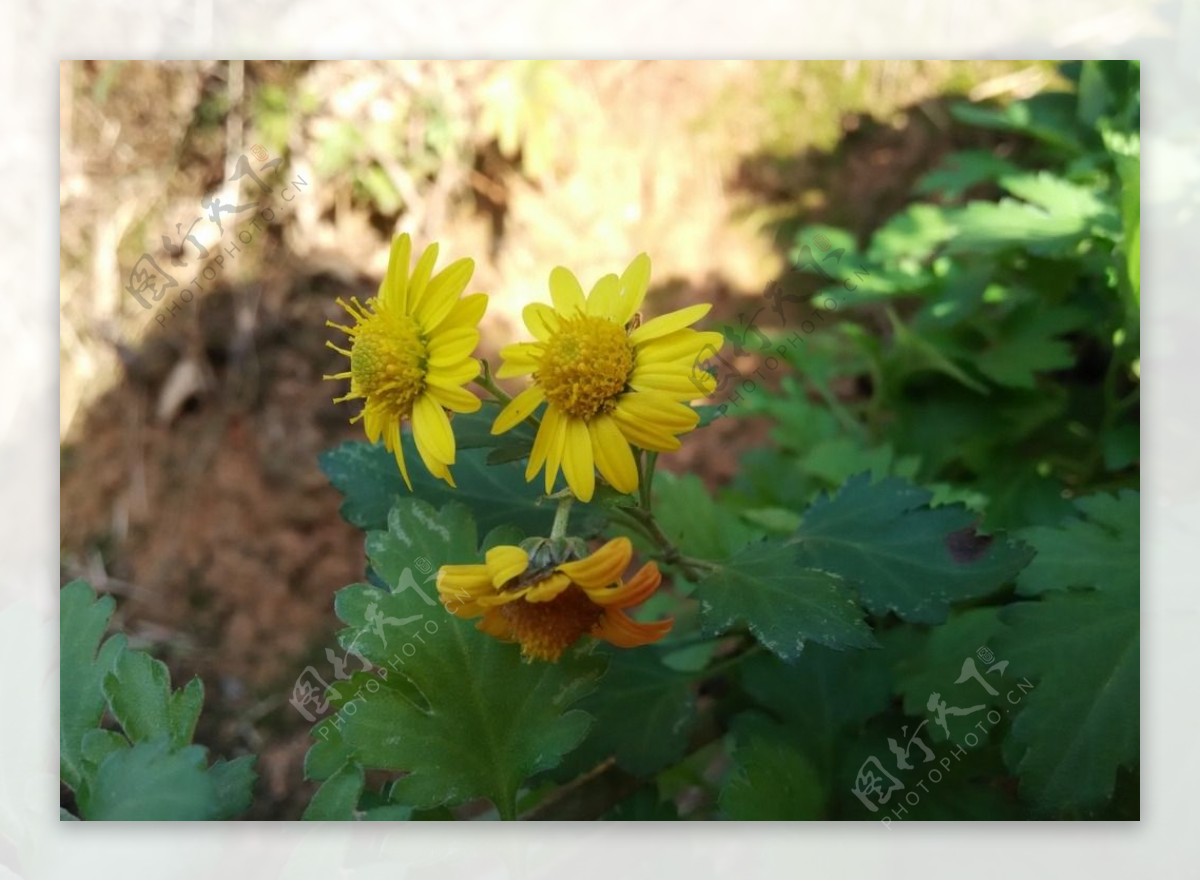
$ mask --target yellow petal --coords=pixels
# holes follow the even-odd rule
[[[453,412],[462,413],[475,413],[481,408],[481,400],[474,394],[462,387],[458,386],[447,388],[436,385],[428,384],[427,391],[439,404]]]
[[[585,302],[582,288],[578,280],[572,272],[564,267],[558,266],[551,271],[549,279],[549,286],[553,305],[556,312],[564,318],[573,317],[583,313],[585,308]]]
[[[385,304],[402,312],[406,311],[407,301],[408,273],[411,256],[411,238],[406,232],[398,236],[392,242],[387,270],[379,292],[379,298]]]
[[[480,631],[495,638],[505,641],[512,641],[512,631],[507,619],[495,609],[488,609],[475,627]]]
[[[638,485],[638,475],[636,463],[628,442],[611,416],[602,414],[593,418],[588,424],[596,464],[602,476],[619,492],[628,493],[635,491]]]
[[[446,465],[455,463],[455,441],[448,417],[442,406],[428,392],[417,399],[413,406],[413,433],[419,449],[423,446],[434,459]]]
[[[492,593],[495,589],[486,565],[482,564],[468,564],[464,565],[445,565],[438,569],[436,584],[439,596],[448,607],[451,601],[462,604],[472,601],[478,596]]]
[[[462,386],[474,379],[479,374],[480,364],[478,360],[471,358],[466,358],[455,364],[444,367],[435,367],[431,365],[425,379],[427,385],[437,384],[441,386]]]
[[[705,316],[711,310],[711,304],[698,304],[654,318],[632,331],[629,338],[631,344],[636,345],[668,334],[680,329],[687,327]]]
[[[500,352],[502,364],[495,374],[497,378],[508,378],[525,375],[538,369],[544,352],[544,346],[540,343],[516,343],[504,347]]]
[[[670,434],[678,434],[693,429],[699,422],[699,414],[694,409],[666,395],[651,391],[624,394],[619,400],[616,409],[621,410],[631,418],[639,421],[655,430]]]
[[[559,412],[554,432],[550,437],[546,455],[545,478],[545,494],[550,495],[553,491],[554,486],[563,458],[567,435],[567,425],[570,418],[564,413]]]
[[[437,258],[439,246],[435,241],[427,247],[418,260],[409,282],[408,294],[407,313],[412,316],[420,308]]]
[[[613,317],[618,323],[627,324],[641,306],[647,290],[651,271],[651,263],[647,254],[643,253],[634,258],[621,276],[621,293],[619,307]]]
[[[538,341],[547,342],[559,328],[560,324],[559,318],[551,307],[541,303],[533,303],[526,306],[522,313],[523,319],[527,327]]]
[[[716,382],[714,377],[705,370],[679,367],[664,369],[659,365],[635,368],[629,379],[629,386],[638,391],[659,392],[681,401],[707,396],[715,390]]]
[[[487,550],[485,557],[487,571],[495,588],[501,588],[509,581],[525,572],[528,566],[528,556],[521,548],[514,546],[500,545]]]
[[[403,479],[410,492],[413,488],[406,464],[401,442],[402,434],[400,430],[400,423],[397,418],[390,422],[385,433],[387,447],[392,450]]]
[[[538,429],[527,465],[525,476],[527,482],[531,481],[545,462],[556,432],[560,430],[561,424],[561,417],[560,412],[554,405],[548,405]]]
[[[474,351],[480,339],[479,330],[469,327],[457,327],[438,334],[429,341],[429,354],[428,363],[430,367],[446,366],[460,362]]]
[[[555,598],[571,585],[571,579],[565,575],[555,573],[530,588],[524,597],[525,601],[533,603],[546,602]]]
[[[562,465],[567,482],[574,495],[583,502],[590,501],[594,492],[595,474],[591,438],[586,421],[568,416],[566,424],[566,434]]]
[[[436,275],[429,283],[424,295],[414,311],[414,315],[423,328],[429,329],[437,326],[449,313],[465,289],[474,269],[474,262],[469,258],[462,258],[452,263]]]
[[[489,300],[488,295],[484,293],[475,293],[461,298],[455,302],[446,317],[429,330],[431,344],[438,333],[458,327],[477,327],[485,314]]]
[[[635,357],[637,366],[655,363],[683,361],[700,364],[719,353],[724,340],[723,335],[718,332],[701,332],[685,328],[635,347]]]
[[[545,399],[544,392],[540,386],[535,384],[527,388],[510,401],[498,415],[491,429],[493,435],[501,434],[509,430],[531,415]]]
[[[657,452],[669,452],[679,449],[681,444],[678,438],[665,431],[652,428],[641,419],[618,404],[612,414],[614,420],[627,440],[640,448]]]
[[[586,558],[559,565],[557,571],[569,576],[571,581],[585,588],[602,588],[616,583],[630,563],[632,556],[632,544],[627,537],[622,536],[611,540]]]
[[[609,274],[597,281],[587,299],[587,315],[602,317],[623,324],[617,317],[621,312],[620,305],[621,285],[617,275]]]

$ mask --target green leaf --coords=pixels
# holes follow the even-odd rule
[[[1012,199],[1003,199],[998,202],[973,202],[951,215],[957,232],[949,242],[949,250],[953,252],[975,251],[992,252],[1010,249],[1025,249],[1040,255],[1065,255],[1071,253],[1090,228],[1090,223],[1086,219],[1068,214],[1053,214],[1040,207]]]
[[[836,648],[866,647],[875,643],[849,586],[837,575],[814,568],[797,567],[795,547],[783,540],[769,539],[744,547],[701,582],[695,595],[700,599],[703,629],[706,634],[720,634],[745,624],[763,645],[785,660],[795,660],[809,640]]]
[[[458,620],[411,588],[392,592],[357,584],[338,593],[336,609],[349,628],[341,634],[342,645],[353,645],[379,667],[373,673],[356,673],[346,687],[339,684],[344,743],[363,766],[409,772],[393,786],[393,801],[419,808],[458,803],[481,796],[493,800],[503,817],[513,817],[519,785],[530,775],[552,767],[585,737],[591,716],[571,706],[593,689],[602,669],[598,659],[574,652],[555,664],[522,662],[517,646],[503,643],[476,630],[474,622]],[[451,505],[438,512],[423,502],[409,499],[399,502],[389,520],[389,532],[371,537],[369,560],[386,585],[403,584],[403,572],[423,556],[435,569],[445,563],[479,562],[474,523],[463,506]],[[402,651],[387,622],[420,617],[420,644],[410,640]]]
[[[1029,596],[1076,587],[1090,587],[1109,592],[1136,592],[1140,576],[1140,517],[1138,493],[1125,490],[1116,496],[1101,494],[1079,498],[1075,504],[1077,515],[1054,526],[1038,526],[1020,531],[1019,536],[1036,550],[1036,557],[1017,579],[1017,592]]]
[[[401,477],[393,456],[380,445],[371,445],[364,442],[346,442],[320,456],[320,466],[331,482],[345,497],[341,510],[342,516],[353,525],[366,530],[386,528],[388,511],[397,501],[417,498],[437,506],[453,501],[467,505],[483,532],[501,525],[515,526],[527,534],[546,534],[554,518],[554,505],[541,503],[540,482],[525,482],[523,464],[513,461],[491,466],[487,462],[489,453],[483,448],[460,450],[453,469],[458,490],[431,476],[418,461],[409,464],[414,491],[409,492]],[[578,526],[594,507],[577,503],[571,510],[572,523]],[[404,435],[409,451],[413,450],[410,435]]]
[[[664,665],[664,652],[656,647],[645,647],[640,649],[603,651],[609,669],[595,691],[580,702],[579,708],[590,713],[597,720],[582,745],[570,756],[569,764],[581,773],[613,755],[620,767],[637,776],[648,776],[679,760],[685,752],[695,720],[696,704],[691,678]]]
[[[196,820],[213,818],[219,807],[216,784],[205,768],[205,749],[196,745],[172,752],[167,737],[159,737],[110,754],[100,766],[93,781],[78,794],[81,816],[88,820]]]
[[[877,616],[893,612],[908,621],[937,624],[945,619],[951,603],[987,596],[1011,580],[1033,556],[1030,549],[1001,537],[979,536],[972,527],[977,516],[959,504],[930,509],[931,493],[895,477],[872,485],[866,473],[851,479],[836,496],[823,496],[809,509],[795,538],[800,565],[835,573],[857,588],[866,607]]]
[[[356,819],[358,805],[365,783],[365,774],[361,766],[353,762],[346,764],[324,782],[314,795],[302,817],[303,820],[340,821]]]
[[[823,818],[826,798],[820,774],[806,755],[789,744],[786,731],[782,726],[761,723],[740,725],[732,755],[734,766],[719,796],[719,806],[723,814],[730,820],[810,820]]]
[[[1070,344],[1058,337],[1087,325],[1090,319],[1086,312],[1067,307],[1044,309],[1017,310],[1001,327],[997,339],[973,357],[973,364],[989,378],[1001,385],[1033,389],[1038,373],[1071,367],[1075,362],[1075,356]]]
[[[72,789],[77,792],[83,780],[82,748],[84,735],[99,725],[105,706],[101,683],[125,645],[125,636],[116,634],[100,645],[115,605],[113,598],[106,596],[97,600],[95,593],[87,583],[76,580],[65,586],[60,594],[60,777]]]
[[[1049,593],[1039,602],[1019,603],[1005,609],[1001,617],[1011,628],[998,647],[1014,672],[1037,680],[1036,688],[1023,696],[1006,745],[1006,761],[1020,775],[1022,795],[1042,811],[1057,813],[1079,811],[1102,805],[1112,797],[1118,768],[1137,764],[1139,752],[1139,620],[1137,591],[1118,593]]]
[[[644,786],[637,790],[631,797],[620,802],[601,819],[615,821],[678,821],[680,817],[675,804],[660,798],[654,786]]]
[[[896,662],[897,691],[903,700],[903,710],[909,716],[937,721],[929,702],[936,698],[949,706],[961,709],[1004,707],[1003,694],[1009,685],[999,672],[989,675],[986,671],[998,660],[995,651],[998,634],[1003,630],[996,607],[982,607],[953,614],[946,622],[920,635],[917,643]],[[978,709],[966,716],[946,718],[946,731],[936,724],[926,724],[923,734],[929,740],[957,739],[985,716]],[[965,675],[968,661],[997,694],[993,695],[972,676]]]
[[[761,655],[749,658],[739,665],[739,679],[746,692],[761,708],[788,725],[792,741],[804,750],[819,768],[828,772],[833,766],[833,758],[846,736],[859,730],[868,719],[886,709],[891,699],[892,678],[886,653],[878,650],[838,651],[820,646],[809,646],[795,663],[784,663],[771,656]]]
[[[940,166],[920,179],[914,189],[917,194],[939,193],[947,199],[959,199],[969,189],[980,184],[997,180],[1003,176],[1018,171],[1018,167],[1011,162],[988,151],[978,150],[967,150],[954,153],[947,157]]]
[[[113,715],[129,737],[135,743],[167,735],[173,748],[183,747],[190,743],[203,703],[203,687],[199,678],[193,678],[182,690],[171,692],[169,672],[165,664],[142,652],[126,650],[119,656],[111,672],[104,679],[103,690]]]
[[[248,810],[253,801],[253,788],[258,776],[254,769],[255,755],[244,755],[232,760],[218,760],[208,769],[209,776],[215,787],[217,806],[214,813],[214,819],[233,819]]]
[[[659,525],[676,546],[687,555],[714,560],[726,559],[756,536],[755,531],[741,520],[728,507],[718,504],[697,475],[679,476],[660,470],[654,478],[655,505],[654,509]]]

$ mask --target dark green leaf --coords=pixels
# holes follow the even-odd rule
[[[785,660],[793,660],[799,656],[806,642],[812,641],[836,648],[866,647],[875,642],[850,587],[837,575],[814,568],[802,568],[797,565],[794,545],[772,538],[745,547],[720,566],[700,584],[696,594],[701,603],[703,628],[706,634],[720,634],[745,624],[763,645]]]
[[[1102,591],[1136,593],[1140,575],[1139,493],[1126,490],[1115,496],[1100,494],[1078,499],[1075,504],[1077,514],[1052,527],[1039,526],[1020,531],[1019,536],[1036,550],[1036,557],[1017,579],[1018,592],[1029,596],[1076,587],[1093,587]]]
[[[801,565],[838,574],[856,587],[868,609],[879,616],[891,611],[908,621],[936,624],[946,618],[950,603],[986,596],[1011,581],[1033,556],[1030,549],[1001,537],[983,537],[973,531],[975,515],[960,505],[929,508],[931,493],[900,479],[888,479],[873,485],[866,474],[851,479],[836,496],[822,498],[809,509],[795,539]]]
[[[199,678],[193,678],[182,690],[171,692],[170,675],[166,665],[143,652],[125,650],[117,660],[112,670],[104,679],[104,693],[113,715],[129,737],[135,743],[165,735],[169,737],[172,746],[177,748],[190,744],[203,702],[203,687]]]
[[[245,755],[232,760],[220,760],[213,763],[208,772],[215,788],[217,805],[214,815],[214,819],[233,819],[248,810],[253,800],[253,788],[258,776],[254,769],[255,755]]]

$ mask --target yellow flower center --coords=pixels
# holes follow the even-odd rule
[[[350,357],[350,367],[353,386],[355,390],[395,414],[405,416],[411,413],[412,404],[423,391],[427,365],[427,349],[416,320],[408,316],[380,310],[371,314],[356,327]]]
[[[593,629],[603,615],[604,609],[590,600],[584,591],[572,585],[552,600],[545,602],[532,603],[521,600],[501,605],[498,610],[510,627],[513,635],[521,645],[523,654],[527,657],[556,662],[564,650]]]
[[[633,367],[633,353],[624,328],[610,320],[594,316],[579,316],[562,320],[560,328],[546,344],[543,356],[534,377],[545,393],[547,400],[570,416],[587,419],[612,408],[615,397],[623,391]]]

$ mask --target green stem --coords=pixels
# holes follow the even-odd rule
[[[650,513],[652,505],[652,486],[658,453],[646,451],[644,469],[640,456],[637,461],[639,470],[640,504],[643,509]]]
[[[574,498],[568,494],[559,499],[553,523],[550,537],[552,540],[562,538],[565,536],[568,526],[570,509]]]
[[[730,656],[698,672],[696,678],[709,678],[726,670],[761,652],[762,645],[755,643],[744,650]]]
[[[697,581],[703,578],[705,573],[702,569],[712,570],[718,567],[705,561],[698,561],[683,555],[663,531],[650,511],[637,507],[620,507],[613,510],[622,512],[638,525],[641,532],[659,548],[661,557],[664,562],[679,567],[690,581]]]
[[[510,403],[513,398],[497,385],[491,374],[491,369],[487,360],[481,361],[481,374],[474,379],[475,384],[481,387],[487,391],[498,401],[503,405]]]

